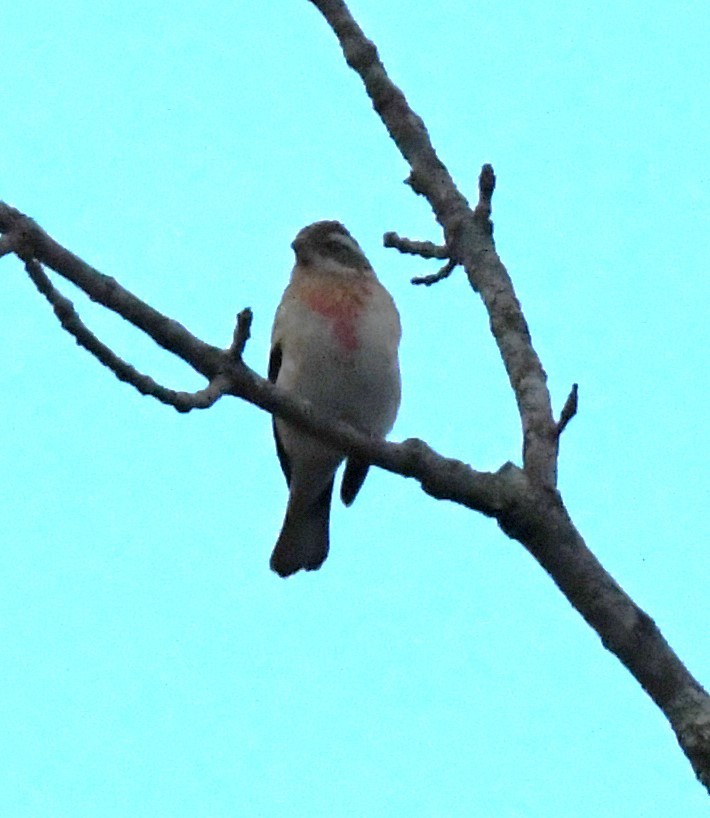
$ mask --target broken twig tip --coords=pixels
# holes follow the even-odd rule
[[[235,359],[241,359],[247,342],[250,336],[250,331],[253,318],[253,311],[248,307],[237,313],[237,321],[233,336],[233,341],[230,350],[230,352]]]
[[[557,436],[560,436],[572,418],[576,415],[578,408],[578,384],[574,383],[563,407],[557,426]]]
[[[483,164],[479,179],[479,192],[482,198],[484,198],[490,201],[495,188],[496,179],[494,170],[491,164]]]
[[[492,209],[491,203],[496,181],[495,173],[491,164],[484,164],[479,177],[479,199],[473,214],[487,225],[488,231],[492,236],[493,226],[490,220]]]

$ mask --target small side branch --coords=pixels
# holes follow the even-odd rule
[[[495,178],[491,166],[484,166],[479,183],[478,214],[468,203],[435,151],[423,121],[411,108],[402,92],[389,77],[375,46],[365,35],[343,0],[309,0],[319,10],[337,37],[348,65],[358,73],[377,113],[411,169],[408,182],[415,192],[427,197],[438,223],[443,227],[448,256],[463,265],[472,288],[482,297],[490,318],[490,326],[501,354],[517,403],[523,427],[523,461],[526,472],[542,485],[556,486],[556,447],[555,426],[545,372],[532,344],[530,332],[511,280],[495,249],[489,213]]]
[[[494,474],[477,472],[463,462],[443,458],[420,441],[410,440],[398,445],[370,437],[342,422],[334,421],[311,404],[277,388],[228,354],[193,337],[184,327],[162,315],[64,249],[27,220],[28,238],[21,250],[30,275],[75,338],[90,350],[119,376],[176,407],[193,408],[209,406],[223,393],[234,395],[294,423],[335,448],[393,472],[417,479],[425,492],[439,499],[448,499],[495,518],[504,532],[522,542],[602,639],[605,646],[621,660],[668,717],[700,780],[709,788],[707,739],[710,709],[710,699],[662,637],[650,618],[639,609],[597,562],[574,527],[559,496],[540,483],[527,471],[508,464]],[[96,340],[78,319],[71,303],[57,293],[29,248],[34,249],[34,242],[70,280],[77,279],[88,293],[117,312],[200,371],[206,371],[211,382],[205,391],[181,397],[139,374]],[[246,338],[250,314],[245,310],[236,328],[234,346],[239,351]],[[8,211],[0,204],[0,231]]]
[[[558,439],[568,424],[576,414],[578,407],[578,384],[574,383],[564,405],[556,428],[557,435]]]
[[[419,276],[411,279],[411,284],[429,286],[447,278],[459,263],[451,258],[448,248],[428,241],[418,241],[404,238],[393,232],[387,232],[382,239],[385,247],[394,248],[405,254],[416,255],[426,259],[447,259],[447,263],[436,273],[424,276]]]
[[[232,343],[228,351],[230,358],[235,361],[241,360],[243,355],[246,344],[250,336],[250,331],[253,318],[253,314],[251,308],[246,308],[238,313]]]
[[[410,282],[415,285],[422,285],[429,286],[445,279],[451,274],[457,265],[456,261],[451,259],[436,273],[418,277],[413,277]]]
[[[206,379],[212,380],[224,365],[225,351],[206,343],[190,333],[185,327],[161,313],[124,288],[113,278],[102,274],[97,270],[54,240],[31,219],[17,210],[0,201],[0,230],[9,242],[11,248],[24,262],[35,260],[55,271],[81,289],[95,302],[107,307],[144,332],[163,348],[180,357]]]
[[[492,209],[492,196],[495,189],[496,178],[492,165],[488,164],[484,164],[479,177],[479,199],[474,212],[474,216],[480,220],[486,223],[489,234],[492,235],[493,230],[493,226],[490,220]]]
[[[161,385],[149,376],[141,373],[121,358],[95,336],[81,320],[71,301],[62,295],[53,285],[38,261],[31,259],[25,262],[25,268],[34,284],[50,303],[63,328],[73,336],[78,344],[83,347],[114,373],[118,379],[135,387],[141,394],[153,397],[183,413],[196,409],[205,409],[211,407],[226,391],[229,381],[224,376],[219,374],[214,377],[206,388],[194,393],[175,391]]]
[[[395,232],[388,232],[384,234],[383,241],[384,247],[397,249],[404,254],[416,255],[426,259],[448,259],[450,254],[447,246],[437,245],[429,241],[419,241],[401,237]]]

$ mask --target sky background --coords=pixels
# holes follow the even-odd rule
[[[120,816],[342,818],[495,816],[499,818],[706,816],[707,799],[662,715],[526,552],[481,516],[425,496],[413,482],[374,469],[353,508],[333,507],[330,557],[321,571],[281,581],[267,567],[287,499],[266,414],[233,398],[184,417],[120,383],[64,333],[15,258],[0,260],[0,459],[0,814],[9,818],[112,818]],[[708,4],[704,1],[589,3],[354,0],[350,7],[429,130],[433,143],[464,193],[475,201],[479,166],[491,161],[499,178],[494,203],[497,247],[513,278],[559,411],[573,381],[580,384],[580,411],[563,436],[559,484],[575,522],[602,563],[656,622],[694,675],[710,683],[710,554],[707,541],[708,276],[710,200]],[[460,273],[434,288],[413,288],[408,280],[437,266],[381,248],[384,231],[440,241],[429,207],[402,183],[408,172],[321,16],[308,2],[25,2],[2,9],[0,197],[35,218],[55,239],[211,344],[229,345],[236,311],[250,305],[256,314],[246,362],[265,373],[271,319],[292,266],[290,243],[299,228],[317,219],[336,218],[348,225],[397,301],[402,319],[403,404],[392,438],[421,437],[442,453],[490,470],[520,458],[520,429],[513,398],[481,304]],[[173,388],[200,389],[202,380],[129,327],[59,281],[91,328],[134,364]]]

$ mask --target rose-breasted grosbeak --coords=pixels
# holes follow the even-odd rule
[[[383,437],[391,430],[400,402],[398,347],[401,333],[399,316],[391,296],[380,283],[362,250],[343,225],[335,221],[319,221],[301,230],[292,244],[297,260],[274,319],[268,379],[368,434]],[[274,417],[273,426],[278,456],[289,487],[289,499],[283,526],[271,558],[271,569],[285,578],[301,569],[318,570],[328,554],[330,505],[336,471],[344,455],[283,420]],[[349,456],[341,485],[341,499],[350,506],[367,475],[368,465]]]

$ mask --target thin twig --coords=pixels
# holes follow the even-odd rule
[[[576,415],[578,407],[578,384],[574,383],[561,412],[559,420],[557,424],[557,436],[559,437],[573,417]]]
[[[457,261],[450,259],[437,273],[419,277],[415,277],[411,279],[411,283],[415,285],[422,285],[429,286],[448,278],[457,265]]]
[[[401,237],[395,232],[386,232],[383,237],[383,243],[386,248],[394,248],[405,254],[416,255],[426,259],[449,259],[449,251],[445,246],[439,245],[429,241],[419,241]]]
[[[114,278],[104,275],[54,240],[29,217],[0,201],[0,232],[13,235],[14,251],[24,262],[35,259],[70,281],[85,292],[92,300],[112,310],[147,334],[163,348],[179,356],[208,380],[212,380],[223,367],[226,356],[224,350],[206,343],[192,334],[182,325],[157,310],[120,285]]]
[[[233,335],[233,340],[228,352],[229,356],[234,360],[241,360],[247,342],[250,337],[250,331],[253,318],[253,314],[251,309],[247,307],[237,314],[237,321]]]
[[[479,199],[476,207],[474,211],[474,216],[486,223],[488,231],[492,236],[493,225],[490,221],[492,209],[492,196],[495,189],[496,178],[492,165],[488,164],[484,164],[479,177]]]
[[[38,261],[30,259],[25,262],[25,268],[34,284],[50,303],[63,328],[73,336],[79,345],[88,351],[115,374],[118,379],[135,387],[141,394],[153,397],[183,413],[196,409],[205,409],[211,407],[226,391],[228,380],[222,375],[217,375],[205,389],[192,393],[173,390],[161,385],[149,376],[141,373],[117,355],[91,332],[81,320],[71,301],[62,295],[53,285]]]
[[[416,255],[426,259],[448,259],[446,264],[436,273],[424,276],[415,277],[411,279],[411,284],[429,286],[447,278],[459,263],[450,258],[450,253],[446,246],[437,245],[429,241],[419,241],[401,237],[395,232],[384,233],[383,242],[385,247],[394,248],[405,254]]]

